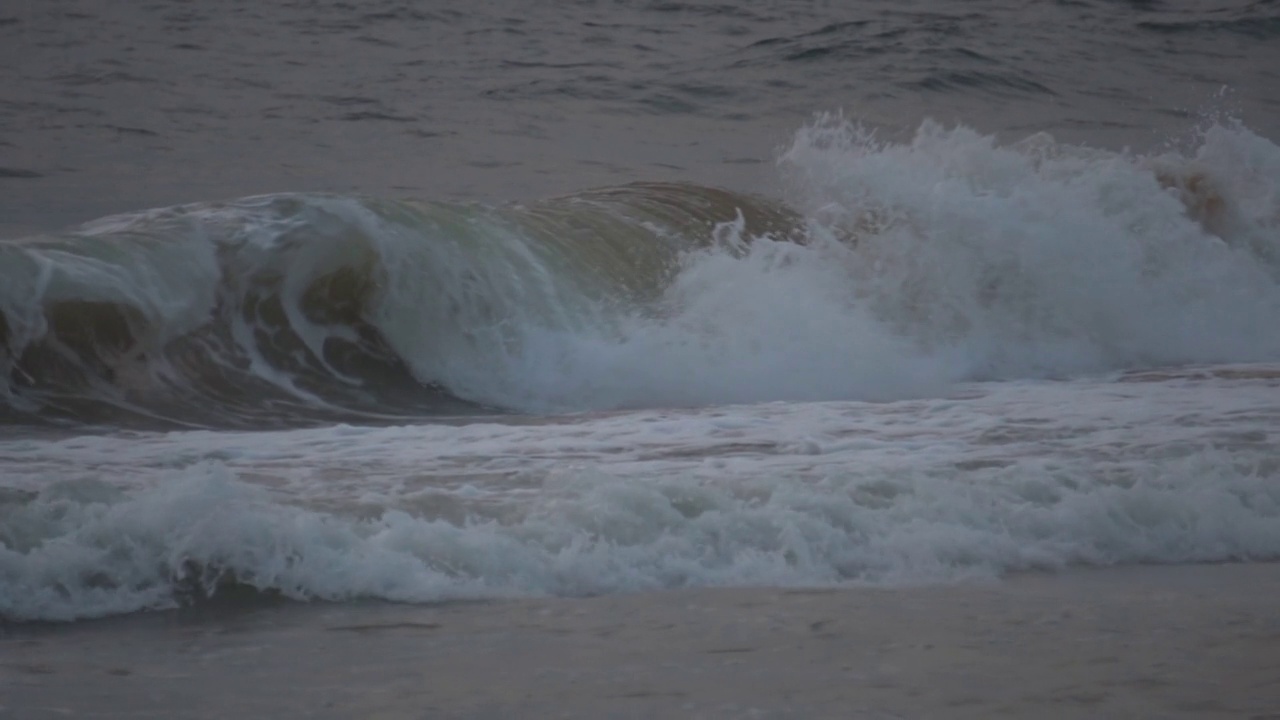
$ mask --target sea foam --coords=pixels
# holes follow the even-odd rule
[[[1269,433],[1276,420],[1274,368],[1243,368],[1217,375],[1188,373],[1123,381],[972,385],[959,397],[882,403],[792,403],[580,417],[534,423],[317,429],[252,433],[182,433],[5,444],[10,489],[0,502],[0,613],[9,618],[65,620],[179,605],[237,585],[297,599],[377,598],[410,602],[538,595],[578,595],[706,585],[936,584],[1072,565],[1204,562],[1280,558],[1280,487]]]

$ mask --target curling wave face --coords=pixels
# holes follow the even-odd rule
[[[523,205],[492,207],[295,194],[254,197],[223,204],[197,204],[108,218],[62,234],[0,244],[1,361],[7,376],[4,408],[10,419],[61,418],[117,422],[129,420],[234,426],[471,412],[493,399],[477,392],[476,403],[459,399],[450,385],[467,385],[468,370],[520,354],[521,335],[539,326],[561,332],[606,327],[609,311],[632,312],[658,297],[677,269],[678,253],[713,240],[717,224],[747,221],[763,232],[788,233],[798,220],[779,205],[706,187],[639,183]]]
[[[67,232],[0,243],[0,419],[7,423],[60,422],[252,427],[463,414],[493,410],[537,412],[786,399],[886,399],[930,394],[955,381],[1064,375],[1209,362],[1272,361],[1280,352],[1280,147],[1237,126],[1213,126],[1184,151],[1142,157],[1058,144],[1044,135],[1005,145],[970,130],[925,124],[908,143],[883,142],[838,118],[825,118],[802,131],[780,161],[791,190],[784,202],[688,184],[635,184],[518,205],[486,206],[294,194],[190,205],[107,218]]]

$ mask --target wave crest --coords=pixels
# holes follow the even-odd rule
[[[690,184],[639,183],[521,204],[494,206],[289,194],[163,209],[106,219],[57,235],[0,244],[0,358],[5,418],[243,426],[435,416],[497,409],[535,412],[786,399],[884,399],[929,394],[954,381],[1052,376],[1197,363],[1274,361],[1280,351],[1280,147],[1236,125],[1209,126],[1189,148],[1145,157],[1062,144],[1043,134],[1008,144],[969,129],[926,123],[906,142],[887,142],[838,117],[825,117],[799,132],[779,163],[790,186],[787,203]]]

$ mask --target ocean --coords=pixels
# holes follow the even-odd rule
[[[432,604],[457,600],[580,597],[703,587],[895,587],[979,582],[1072,568],[1278,561],[1280,554],[1280,9],[1276,0],[868,2],[583,0],[563,3],[285,2],[9,3],[0,10],[0,620],[76,621],[193,606],[219,599]]]

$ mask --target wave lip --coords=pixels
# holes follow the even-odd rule
[[[712,188],[636,184],[518,206],[492,207],[289,194],[249,198],[222,205],[200,204],[107,218],[61,235],[22,239],[1,245],[0,358],[6,377],[2,415],[22,423],[40,419],[229,426],[390,419],[487,411],[487,404],[464,400],[443,383],[452,363],[459,373],[489,354],[511,352],[521,335],[502,326],[524,321],[563,330],[600,320],[604,303],[630,309],[658,292],[681,249],[710,241],[715,223],[747,216],[767,228],[782,221],[785,210]]]

